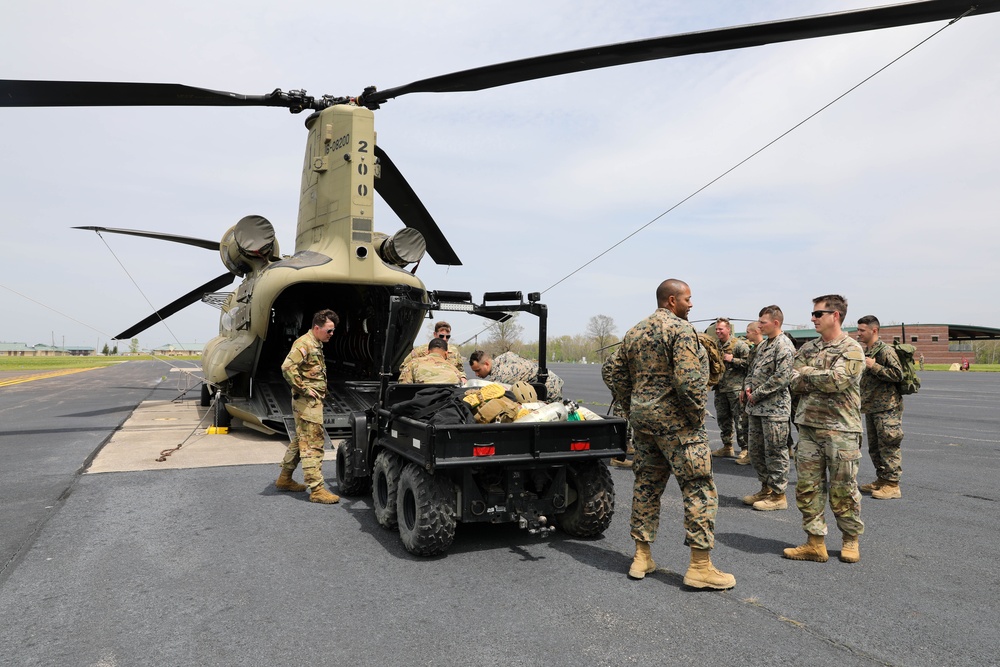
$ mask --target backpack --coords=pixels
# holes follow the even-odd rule
[[[393,417],[400,416],[406,416],[418,421],[426,420],[428,424],[440,425],[451,424],[466,424],[474,422],[474,415],[469,405],[462,400],[463,388],[439,387],[429,387],[415,392],[413,399],[396,403],[390,407],[390,412]]]
[[[715,338],[708,334],[703,332],[698,332],[697,335],[700,343],[705,348],[708,355],[709,363],[709,372],[708,387],[711,388],[715,387],[721,379],[725,371],[725,365],[720,351]]]
[[[896,353],[902,368],[903,374],[902,378],[897,384],[899,391],[901,395],[908,395],[917,393],[920,387],[921,381],[917,373],[917,369],[914,359],[915,347],[909,344],[894,342],[892,347]]]

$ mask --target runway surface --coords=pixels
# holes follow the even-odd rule
[[[376,525],[369,498],[346,498],[336,506],[311,505],[304,494],[276,493],[274,463],[183,468],[183,450],[169,457],[172,468],[82,473],[142,401],[173,402],[185,387],[158,362],[137,361],[103,369],[0,387],[0,618],[0,665],[247,665],[307,663],[370,665],[602,665],[655,664],[774,665],[1000,665],[995,599],[1000,585],[994,562],[1000,544],[998,407],[1000,374],[925,372],[921,394],[906,398],[902,500],[864,500],[860,564],[837,562],[840,538],[832,527],[829,563],[785,561],[779,553],[804,539],[798,510],[762,513],[743,506],[739,497],[758,488],[751,469],[717,461],[715,471],[721,499],[713,561],[738,579],[729,592],[692,592],[680,584],[689,551],[684,547],[679,492],[672,481],[665,494],[659,540],[652,547],[659,569],[640,583],[625,578],[633,548],[627,532],[632,473],[613,468],[618,508],[611,527],[601,539],[537,538],[510,526],[461,526],[450,552],[434,559],[416,558],[404,552],[397,535]],[[609,399],[596,366],[554,366],[566,382],[565,394],[604,414]],[[189,411],[199,396],[194,390],[178,404]],[[860,479],[874,478],[866,454]],[[719,432],[709,419],[714,446]]]

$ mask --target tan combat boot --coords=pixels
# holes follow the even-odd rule
[[[736,583],[735,576],[720,571],[711,563],[709,550],[691,547],[691,563],[684,577],[683,582],[686,586],[699,589],[708,588],[719,590],[726,590],[734,587]]]
[[[712,457],[722,457],[735,458],[735,453],[732,445],[724,445],[723,447],[712,451]]]
[[[788,508],[787,498],[784,493],[775,493],[772,491],[766,497],[752,504],[754,510],[763,511],[784,510]]]
[[[861,485],[858,490],[863,493],[871,493],[880,488],[886,481],[879,478],[872,482],[867,484]]]
[[[306,491],[307,486],[294,481],[292,478],[292,471],[283,468],[278,478],[275,483],[276,488],[281,491],[296,492]]]
[[[842,551],[839,556],[839,560],[846,563],[854,563],[859,562],[860,558],[858,536],[853,536],[843,535]]]
[[[770,495],[770,489],[765,485],[763,483],[761,488],[758,492],[743,497],[742,502],[746,505],[752,506],[758,501],[762,500]]]
[[[751,463],[749,452],[747,449],[743,449],[736,458],[735,463],[738,465],[750,465]]]
[[[309,500],[312,502],[326,504],[333,504],[338,503],[340,499],[339,496],[330,492],[322,484],[311,491]]]
[[[638,580],[643,579],[647,574],[655,571],[656,565],[652,558],[650,550],[650,544],[636,539],[636,552],[627,577]]]
[[[825,544],[825,536],[808,534],[808,538],[807,543],[795,548],[786,548],[783,553],[785,558],[796,560],[808,560],[818,562],[827,562],[828,558],[828,554]]]
[[[876,489],[872,491],[871,496],[874,499],[878,499],[882,500],[889,499],[896,499],[901,498],[901,492],[898,481],[883,481],[882,485]]]
[[[620,468],[624,468],[631,469],[633,466],[633,461],[628,459],[618,459],[612,458],[609,464],[613,467]]]

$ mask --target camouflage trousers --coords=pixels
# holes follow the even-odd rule
[[[755,416],[749,416],[749,430],[748,434],[750,458],[752,464],[762,485],[783,496],[787,487],[789,468],[789,421],[783,417],[776,418]]]
[[[323,425],[302,419],[298,413],[294,412],[296,435],[291,441],[281,462],[281,468],[293,472],[301,460],[304,482],[310,491],[324,485],[322,466],[325,442]]]
[[[821,429],[800,424],[798,448],[796,459],[797,482],[796,487],[796,503],[803,517],[803,527],[809,535],[826,535],[828,531],[824,513],[828,498],[838,527],[844,535],[855,536],[863,533],[864,527],[860,514],[861,494],[857,485],[857,476],[861,454],[861,433]]]
[[[866,415],[866,423],[869,453],[879,479],[896,482],[900,480],[902,467],[901,444],[903,438],[902,423],[902,411],[898,409],[885,411]]]
[[[734,430],[736,437],[736,441],[740,450],[747,449],[747,434],[741,416],[745,411],[738,399],[739,391],[733,392],[715,392],[714,401],[717,421],[720,428],[722,441],[725,446],[732,447],[734,443]]]
[[[706,435],[684,445],[677,436],[658,436],[635,430],[634,435],[635,452],[633,466],[635,477],[630,525],[630,533],[633,539],[651,543],[656,539],[661,508],[661,499],[671,472],[676,477],[681,490],[684,510],[685,545],[701,549],[713,549],[715,522],[718,506],[718,496],[711,469],[711,452]]]

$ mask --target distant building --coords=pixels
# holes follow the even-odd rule
[[[895,341],[908,343],[916,348],[915,356],[917,360],[922,353],[926,364],[944,364],[961,363],[963,357],[973,357],[972,342],[978,340],[993,340],[1000,339],[1000,329],[980,326],[949,324],[908,324],[904,325],[884,325],[879,328],[880,339],[890,345]],[[797,348],[818,336],[814,328],[785,330]],[[856,327],[844,327],[844,330],[856,338]]]
[[[40,344],[33,346],[29,346],[23,343],[0,343],[0,356],[20,356],[41,357],[64,356],[90,356],[96,354],[96,348],[80,346],[73,346],[59,347]]]
[[[194,344],[166,344],[155,348],[150,352],[154,355],[163,356],[200,356],[203,350],[204,344],[192,343]]]

